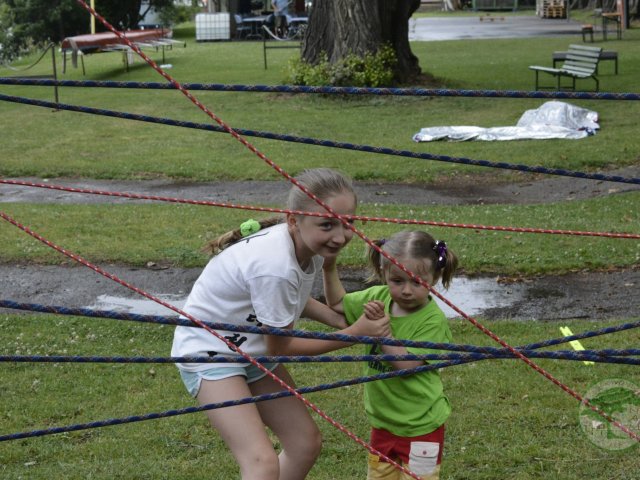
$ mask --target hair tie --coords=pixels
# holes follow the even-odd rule
[[[379,246],[382,247],[387,241],[387,240],[383,238],[378,240]]]
[[[447,256],[447,246],[444,241],[436,240],[433,249],[437,256],[438,256],[436,264],[436,270],[444,268],[446,264]]]
[[[244,237],[254,234],[261,230],[261,226],[259,222],[253,219],[249,219],[241,224],[240,229],[241,236]]]

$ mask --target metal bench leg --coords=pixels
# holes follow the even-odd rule
[[[264,69],[267,70],[267,52],[266,37],[263,37],[263,47],[264,65]]]

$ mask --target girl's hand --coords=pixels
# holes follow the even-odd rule
[[[377,320],[382,319],[385,315],[384,308],[384,304],[379,301],[375,300],[371,301],[364,305],[364,315],[370,320]]]
[[[392,336],[389,316],[384,313],[384,306],[376,304],[380,302],[371,302],[365,306],[365,312],[350,328],[351,330],[350,334],[360,336],[391,337]]]
[[[323,270],[323,271],[328,272],[334,271],[336,269],[337,257],[338,256],[333,256],[331,257],[324,257]]]

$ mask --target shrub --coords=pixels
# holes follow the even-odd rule
[[[288,82],[295,85],[351,86],[364,87],[376,87],[391,86],[394,78],[394,68],[397,62],[394,50],[389,45],[384,45],[376,53],[367,53],[362,57],[352,54],[333,64],[329,63],[327,55],[323,53],[319,62],[313,65],[306,62],[299,58],[294,59],[289,63]]]

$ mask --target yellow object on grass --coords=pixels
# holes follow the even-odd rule
[[[577,340],[574,340],[569,342],[573,349],[577,351],[581,351],[585,350],[582,344]],[[560,331],[565,337],[574,335],[570,329],[569,327],[560,327]],[[593,365],[594,363],[595,362],[589,361],[584,361],[582,362],[586,365]]]

